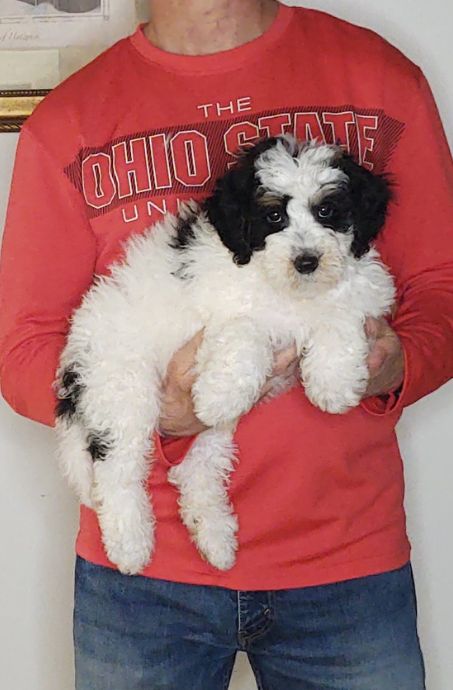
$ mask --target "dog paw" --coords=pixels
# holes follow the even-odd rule
[[[117,566],[119,571],[123,574],[130,575],[137,575],[143,570],[150,560],[152,551],[151,545],[147,544],[136,544],[134,545],[115,542],[105,539],[104,543],[107,555],[110,561]]]
[[[318,391],[315,393],[309,389],[306,389],[307,396],[314,405],[323,411],[332,414],[343,414],[353,408],[358,406],[362,398],[362,394],[352,390],[337,392],[339,391],[326,390],[322,392]]]
[[[236,535],[238,528],[238,523],[236,518],[233,514],[228,515],[222,514],[217,515],[213,514],[204,516],[193,514],[183,516],[183,520],[191,535],[193,540],[202,556],[213,566],[220,570],[226,571],[233,567],[236,560],[237,542]]]
[[[259,391],[250,386],[247,390],[237,387],[229,390],[225,387],[214,390],[210,389],[199,380],[194,386],[192,392],[193,396],[195,413],[198,419],[208,427],[212,427],[230,424],[249,411],[255,402]]]
[[[343,414],[354,407],[356,407],[360,402],[360,396],[350,396],[342,398],[338,396],[331,397],[327,395],[326,396],[314,398],[308,396],[313,404],[321,410],[330,414]]]
[[[105,505],[98,509],[98,514],[104,546],[109,560],[116,565],[121,573],[130,575],[139,574],[150,561],[154,547],[154,522],[149,514],[136,506],[130,505],[126,507],[119,502],[115,509],[107,510]]]

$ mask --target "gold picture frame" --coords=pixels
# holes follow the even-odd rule
[[[10,132],[12,133],[20,131],[22,125],[31,114],[35,108],[49,92],[49,89],[43,90],[0,90],[0,132]]]

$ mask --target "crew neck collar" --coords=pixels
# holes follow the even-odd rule
[[[257,57],[263,51],[269,48],[281,37],[288,27],[295,9],[280,3],[277,14],[269,28],[260,36],[235,48],[207,55],[191,56],[167,52],[153,45],[144,34],[144,25],[140,25],[130,39],[134,47],[146,60],[172,71],[191,73],[208,73],[226,71],[240,66],[249,60]]]

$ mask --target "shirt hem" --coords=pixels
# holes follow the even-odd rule
[[[405,547],[397,551],[376,557],[372,557],[325,566],[313,569],[309,573],[307,565],[282,567],[281,572],[276,576],[268,579],[260,574],[259,569],[250,577],[244,576],[237,579],[233,577],[227,582],[210,574],[194,573],[177,574],[167,571],[156,570],[151,574],[139,575],[143,577],[199,586],[212,586],[237,591],[261,591],[293,589],[331,584],[384,573],[401,568],[410,561],[411,548],[408,542]],[[92,564],[117,570],[109,561],[94,558],[82,548],[78,547],[76,551],[77,555]]]

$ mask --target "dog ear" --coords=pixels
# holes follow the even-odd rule
[[[250,239],[250,231],[248,215],[250,197],[254,192],[255,180],[254,171],[241,166],[233,168],[224,175],[217,183],[213,194],[205,201],[204,206],[210,222],[214,227],[219,235],[222,242],[233,253],[234,261],[238,264],[245,264],[249,262],[252,254]]]
[[[389,204],[393,196],[391,183],[388,176],[373,173],[357,163],[350,155],[345,154],[338,160],[337,165],[349,177],[349,189],[351,197],[352,214],[354,227],[354,239],[352,245],[352,251],[355,257],[359,258],[368,252],[372,243],[384,226],[386,219]]]
[[[260,141],[252,147],[242,152],[234,166],[222,177],[218,181],[212,195],[205,200],[204,207],[210,222],[218,233],[224,245],[233,253],[234,261],[241,265],[249,263],[254,250],[253,243],[251,221],[251,213],[254,197],[259,184],[255,174],[255,162],[260,155],[277,143],[276,137]]]

